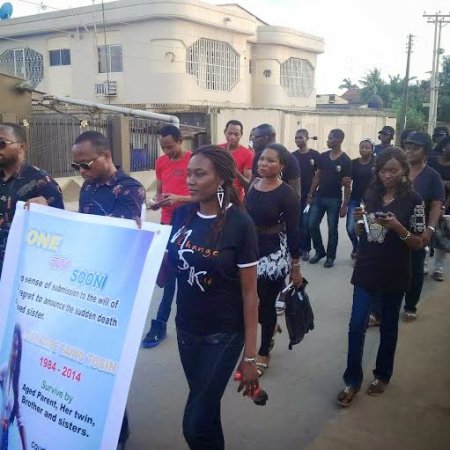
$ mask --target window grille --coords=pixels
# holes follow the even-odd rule
[[[27,80],[35,88],[43,79],[44,74],[43,55],[36,51],[29,48],[21,48],[19,49],[8,49],[0,55],[0,71],[6,74]]]
[[[50,66],[56,66],[69,65],[71,64],[71,60],[70,49],[59,49],[55,50],[50,50],[49,52],[49,56]]]
[[[95,83],[94,87],[96,95],[99,96],[116,96],[117,94],[117,82],[115,81],[106,81],[99,83]]]
[[[122,49],[122,45],[109,45],[105,46],[98,46],[99,73],[116,72],[123,72]]]
[[[290,58],[281,64],[281,68],[280,79],[281,85],[290,97],[308,97],[312,93],[314,85],[314,70],[309,61],[296,58]]]
[[[219,91],[229,91],[239,81],[240,71],[240,57],[236,52],[228,43],[202,38],[198,40],[187,49],[186,64],[186,72],[195,77],[199,86],[203,89]]]

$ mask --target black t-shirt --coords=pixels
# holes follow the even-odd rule
[[[296,158],[289,152],[289,158],[287,163],[285,167],[283,168],[282,179],[285,183],[289,183],[289,181],[296,179],[300,177],[300,168]],[[252,173],[253,177],[259,177],[258,170],[258,163],[260,156],[263,152],[255,152],[252,167]]]
[[[217,236],[214,229],[218,219],[214,216],[204,216],[195,210],[196,205],[184,205],[175,210],[172,222],[172,235],[168,245],[169,261],[176,271],[178,284],[176,326],[187,332],[199,335],[204,335],[222,332],[235,332],[243,330],[243,301],[239,269],[257,264],[259,257],[258,253],[256,231],[252,220],[244,210],[232,205],[227,211],[221,234]]]
[[[432,201],[445,201],[445,192],[442,180],[438,172],[426,165],[423,170],[419,173],[413,181],[414,190],[421,196],[425,204],[426,217],[428,218],[430,210],[430,205]]]
[[[245,200],[245,205],[248,212],[257,227],[261,229],[270,228],[282,223],[286,223],[286,232],[288,249],[292,258],[299,258],[299,226],[300,204],[298,195],[291,187],[283,182],[279,187],[271,191],[267,192],[260,191],[253,187],[248,191]],[[268,234],[263,232],[258,234],[258,240],[260,256],[265,256],[277,251],[280,247],[280,238],[278,233]]]
[[[450,181],[450,165],[447,165],[441,164],[438,157],[433,157],[428,160],[428,165],[439,173],[443,182],[445,182]],[[450,189],[446,188],[445,186],[446,197],[450,196]]]
[[[319,152],[310,148],[309,151],[305,153],[301,153],[298,149],[291,154],[296,158],[300,168],[301,178],[301,189],[302,197],[306,197],[310,190],[314,175],[317,169],[317,162],[320,156]]]
[[[355,158],[357,159],[352,160],[352,187],[350,199],[360,202],[362,199],[372,179],[373,175],[374,160],[373,158],[366,164],[362,164],[360,158]]]
[[[318,168],[320,171],[320,178],[318,192],[321,197],[342,198],[342,179],[345,177],[351,177],[352,171],[352,162],[348,155],[344,152],[336,159],[332,160],[330,156],[331,154],[331,150],[321,153],[318,162]]]
[[[410,192],[405,196],[395,200],[387,206],[383,206],[381,202],[366,206],[368,223],[370,232],[369,238],[364,230],[359,242],[357,259],[351,282],[356,286],[371,290],[392,293],[402,293],[408,289],[411,281],[411,250],[395,231],[385,229],[376,223],[374,212],[392,212],[403,226],[412,233],[419,234],[425,230],[425,217],[424,206],[421,196],[415,192]]]

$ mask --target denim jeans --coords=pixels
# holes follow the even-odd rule
[[[386,383],[390,381],[393,371],[394,359],[398,334],[398,326],[399,314],[403,296],[403,293],[386,293],[375,291],[369,291],[356,285],[354,289],[352,311],[349,325],[347,367],[343,376],[345,384],[353,387],[359,389],[361,385],[363,378],[362,362],[366,330],[372,303],[377,295],[380,299],[381,310],[380,341],[376,362],[376,367],[373,373],[375,377]]]
[[[220,412],[221,406],[220,402],[227,384],[239,358],[244,344],[244,333],[217,333],[204,336],[194,335],[178,329],[178,344],[181,362],[189,385],[189,394],[184,413],[183,422],[183,430],[184,436],[191,450],[224,450],[224,439],[222,430]]]
[[[355,229],[355,221],[353,215],[354,210],[361,204],[356,200],[350,200],[348,206],[347,216],[346,221],[346,225],[347,233],[352,243],[353,251],[356,251],[358,244],[358,238]]]
[[[309,252],[311,249],[311,237],[309,225],[310,210],[306,213],[304,213],[304,210],[307,205],[307,197],[305,196],[301,198],[300,209],[299,228],[300,226],[300,248],[301,252],[305,252],[305,251]]]
[[[309,223],[311,236],[316,253],[323,254],[326,252],[325,251],[320,231],[320,224],[326,212],[327,213],[328,231],[328,241],[326,254],[328,259],[334,260],[336,257],[336,253],[338,242],[338,229],[339,213],[341,205],[341,199],[335,198],[324,198],[316,194],[310,213]]]
[[[405,311],[412,312],[416,312],[417,308],[416,307],[420,299],[424,281],[424,266],[426,255],[426,249],[420,249],[418,250],[413,250],[412,253],[411,263],[412,265],[412,279],[410,287],[407,291],[405,295],[405,303],[404,307]]]
[[[171,307],[175,293],[176,285],[176,276],[174,272],[167,276],[166,285],[164,288],[163,294],[158,311],[156,319],[161,322],[164,322],[165,325],[170,317]]]

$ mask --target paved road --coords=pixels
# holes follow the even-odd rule
[[[326,447],[325,443],[336,441],[325,440],[318,443],[328,423],[338,423],[344,413],[335,406],[335,397],[342,385],[341,376],[345,365],[347,341],[347,327],[351,302],[352,289],[349,282],[352,271],[352,265],[349,257],[351,248],[341,219],[339,249],[335,267],[327,270],[320,265],[303,264],[302,270],[309,283],[309,293],[316,317],[316,328],[292,351],[288,350],[286,330],[277,337],[270,367],[261,380],[262,387],[270,394],[267,406],[259,407],[236,393],[234,383],[230,382],[222,401],[222,418],[227,450],[245,449],[271,450],[280,448],[288,450],[306,449],[314,441],[318,448],[349,448],[362,449],[369,448],[357,440],[351,446],[337,445]],[[168,328],[168,337],[158,348],[140,350],[129,397],[129,411],[132,433],[126,450],[175,450],[187,448],[181,433],[182,412],[187,394],[187,386],[179,360],[172,314]],[[378,331],[372,328],[367,335],[365,353],[366,381],[370,382],[377,346]],[[429,280],[425,288],[424,311],[431,294],[444,285]],[[162,291],[156,288],[147,322],[155,315]],[[352,427],[358,427],[358,412],[350,421]],[[401,323],[401,330],[417,325]],[[414,348],[410,350],[426,352],[424,348]],[[279,321],[284,330],[284,315]],[[395,375],[390,385],[395,386]],[[447,328],[447,343],[450,336]],[[424,444],[423,448],[434,448]]]

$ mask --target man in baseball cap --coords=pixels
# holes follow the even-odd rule
[[[442,156],[443,149],[441,144],[444,139],[449,136],[449,131],[447,127],[443,126],[436,126],[433,132],[432,139],[435,144],[435,145],[432,151],[429,156],[429,158],[440,156]]]
[[[378,131],[379,135],[378,137],[381,142],[381,144],[376,145],[374,149],[374,154],[376,155],[381,151],[386,148],[392,145],[391,142],[394,137],[395,131],[394,127],[388,126],[384,126],[379,132]]]

